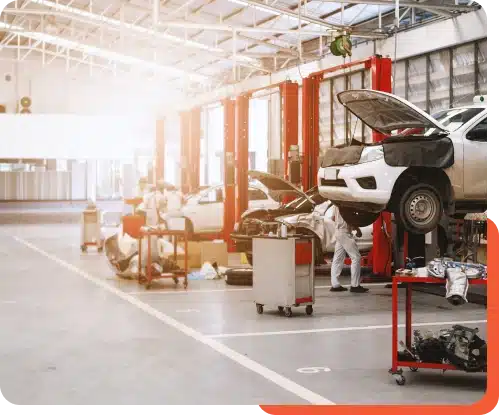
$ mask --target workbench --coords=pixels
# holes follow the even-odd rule
[[[184,288],[188,288],[188,276],[189,272],[188,265],[188,234],[187,230],[170,230],[144,227],[139,230],[137,237],[138,239],[138,251],[139,273],[138,280],[140,284],[144,284],[146,289],[150,288],[152,281],[157,279],[172,278],[176,284],[178,282],[178,278],[184,278]],[[177,264],[177,252],[178,242],[182,239],[184,242],[184,268],[165,273],[153,274],[152,269],[151,240],[152,236],[161,237],[168,236],[172,237],[172,241],[174,249],[173,260]],[[142,270],[142,242],[144,238],[147,238],[147,249],[145,275]]]
[[[428,363],[416,361],[405,361],[399,360],[398,349],[398,297],[399,283],[404,283],[406,292],[405,313],[405,346],[410,350],[412,346],[412,292],[414,283],[446,284],[447,280],[442,278],[402,276],[397,275],[392,278],[392,366],[389,372],[393,375],[398,385],[404,385],[406,380],[402,373],[401,367],[407,367],[414,372],[421,368],[429,369],[450,370],[462,370],[452,364],[438,363]],[[469,285],[487,285],[487,279],[468,279]]]

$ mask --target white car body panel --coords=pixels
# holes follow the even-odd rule
[[[443,170],[449,177],[453,192],[453,199],[457,201],[477,201],[486,200],[487,190],[487,142],[472,141],[467,138],[467,133],[475,127],[483,120],[487,118],[487,111],[485,105],[478,105],[462,107],[462,109],[474,108],[485,109],[452,132],[452,124],[446,126],[410,103],[401,98],[383,92],[373,92],[372,96],[378,96],[391,102],[398,112],[397,117],[389,121],[398,122],[403,126],[403,106],[407,107],[408,118],[424,117],[425,122],[432,124],[438,130],[449,129],[448,137],[452,140],[454,148],[454,164],[449,168]],[[382,158],[377,160],[363,163],[340,166],[321,167],[318,172],[318,178],[319,192],[322,196],[334,201],[355,203],[356,204],[369,203],[371,211],[377,210],[381,211],[385,209],[391,197],[394,186],[398,178],[408,167],[391,167]],[[372,190],[363,189],[355,179],[370,176],[376,179],[377,188]],[[345,187],[322,184],[323,179],[335,180],[342,179],[347,183]],[[373,117],[373,113],[366,110],[367,107],[359,109],[365,110],[366,116],[370,121],[375,122],[381,118]],[[352,102],[356,91],[347,91],[343,93]],[[380,123],[378,131],[384,131]],[[454,108],[455,112],[461,110],[461,108]],[[378,205],[375,210],[372,205]]]
[[[276,218],[277,222],[285,223],[290,228],[305,228],[315,233],[322,243],[322,250],[324,253],[329,252],[334,252],[336,240],[334,229],[334,223],[332,217],[332,210],[333,204],[329,201],[317,206],[312,213],[306,214],[288,215]],[[362,236],[357,238],[354,233],[354,237],[361,252],[367,252],[371,250],[373,243],[373,224],[365,227],[361,228]]]

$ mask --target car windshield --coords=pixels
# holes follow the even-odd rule
[[[455,131],[465,124],[473,118],[484,110],[484,108],[476,107],[470,108],[464,108],[450,109],[439,111],[431,116],[441,123],[447,130],[451,132]],[[425,135],[430,135],[435,133],[435,129],[431,128],[426,131]]]
[[[313,207],[311,203],[307,198],[303,197],[299,197],[288,203],[283,207],[286,209],[292,210],[305,208],[309,207],[311,211]],[[306,193],[313,201],[316,206],[324,202],[326,199],[321,196],[318,192],[318,188],[314,187]]]

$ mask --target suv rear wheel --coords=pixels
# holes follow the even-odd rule
[[[398,208],[397,217],[398,221],[402,224],[407,231],[416,234],[424,234],[430,232],[436,228],[441,219],[443,212],[443,206],[442,199],[436,188],[428,184],[421,183],[409,187],[401,196]]]

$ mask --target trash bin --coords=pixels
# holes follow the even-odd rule
[[[90,246],[96,246],[99,253],[102,252],[104,247],[104,239],[101,230],[101,211],[94,205],[89,204],[82,214],[81,227],[81,245],[80,247],[82,252],[86,252],[89,245]]]
[[[258,236],[253,238],[253,292],[258,314],[263,313],[263,306],[276,307],[288,317],[292,316],[292,307],[304,306],[308,315],[313,314],[313,305],[315,301],[314,282],[314,246],[315,242],[314,237],[294,235],[287,238],[266,236]]]

